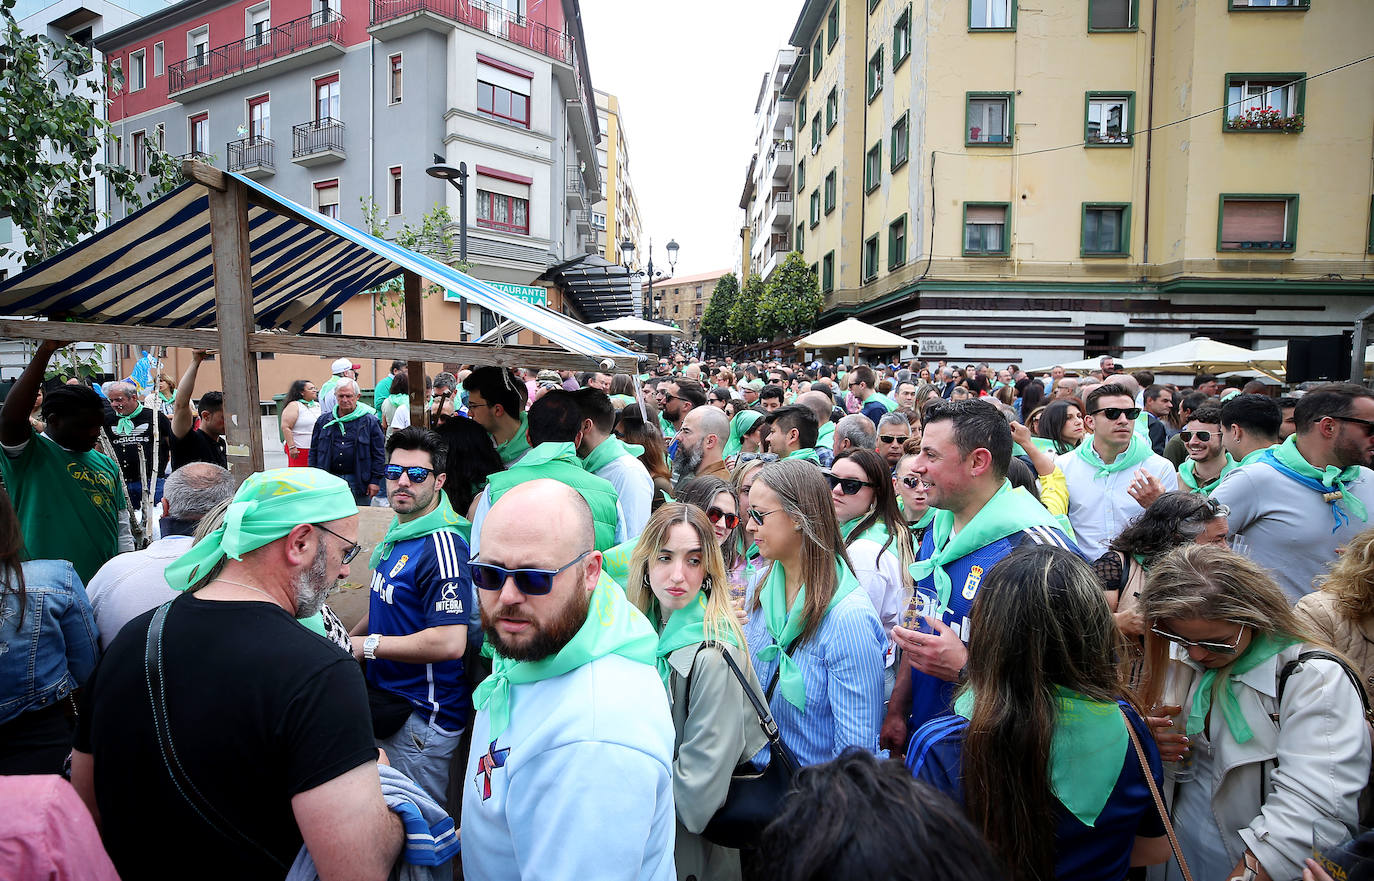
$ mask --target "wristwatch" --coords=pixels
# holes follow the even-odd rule
[[[363,655],[365,659],[370,660],[375,659],[375,652],[380,640],[380,634],[369,634],[365,639],[363,643]]]

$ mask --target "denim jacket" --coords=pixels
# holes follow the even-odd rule
[[[98,630],[83,584],[69,561],[39,560],[22,563],[26,597],[23,618],[19,617],[19,597],[7,593],[0,604],[0,723],[7,722],[30,710],[45,707],[63,699],[87,680],[95,665],[98,653]]]

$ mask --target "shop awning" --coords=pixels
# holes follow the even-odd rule
[[[638,279],[631,276],[625,267],[611,262],[598,255],[585,255],[548,268],[537,280],[552,281],[561,287],[589,324],[625,315],[639,314],[643,309]]]

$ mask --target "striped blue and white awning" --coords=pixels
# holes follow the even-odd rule
[[[634,357],[634,353],[613,343],[571,318],[521,301],[436,260],[392,244],[299,205],[242,176],[229,174],[249,187],[249,235],[255,321],[259,329],[302,333],[353,297],[410,271],[472,303],[501,314],[572,352],[595,357]],[[202,185],[188,183],[115,224],[0,285],[0,314],[129,326],[204,329],[216,326],[208,193]]]

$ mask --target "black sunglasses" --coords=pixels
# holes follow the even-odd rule
[[[404,474],[412,484],[423,484],[435,470],[417,466],[404,466],[393,464],[388,464],[384,472],[386,480],[397,481]]]
[[[1184,430],[1179,432],[1180,437],[1184,443],[1188,443],[1192,441],[1195,436],[1199,442],[1208,443],[1212,438],[1213,433],[1209,430]]]
[[[920,477],[912,476],[908,476],[901,478],[903,484],[910,489],[914,489],[917,488],[921,481]]]
[[[1374,436],[1374,421],[1346,416],[1333,416],[1332,418],[1344,422],[1363,426],[1366,436]]]
[[[855,495],[864,487],[872,487],[873,483],[853,478],[843,478],[835,476],[833,473],[827,472],[823,474],[831,490],[839,487],[844,495]]]
[[[1089,415],[1103,414],[1110,421],[1114,421],[1120,418],[1124,414],[1128,419],[1132,420],[1137,419],[1141,412],[1141,408],[1136,407],[1130,408],[1107,407],[1092,411]]]
[[[733,530],[738,524],[740,519],[738,514],[725,512],[718,508],[714,507],[709,507],[706,512],[709,521],[714,524],[719,522],[723,519],[726,527]]]
[[[884,444],[892,444],[905,441],[909,439],[910,435],[891,436],[889,435],[879,435],[880,442]]]
[[[566,564],[554,570],[530,568],[509,569],[494,564],[471,560],[474,584],[481,589],[491,591],[500,591],[504,586],[507,579],[513,579],[517,588],[522,594],[534,596],[546,595],[551,591],[555,577],[580,562],[592,552],[588,549]]]
[[[352,561],[361,550],[361,545],[348,539],[329,529],[321,524],[312,524],[316,527],[346,543],[346,547],[343,553],[342,559],[342,563],[346,565]]]

